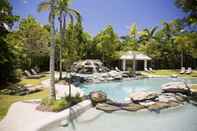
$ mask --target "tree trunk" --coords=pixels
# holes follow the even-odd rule
[[[55,30],[54,23],[55,19],[54,8],[55,0],[51,0],[51,4],[50,7],[51,5],[50,18],[50,29],[51,27],[50,32],[51,37],[50,42],[51,42],[50,49],[50,86],[49,99],[54,100],[56,99],[55,86]]]
[[[181,67],[184,67],[183,60],[183,52],[181,52]]]
[[[135,78],[136,74],[136,55],[137,54],[133,53],[133,75]]]
[[[59,18],[60,28],[60,34],[61,36],[60,40],[61,38],[60,42],[59,55],[59,80],[63,79],[62,78],[62,47],[64,40],[63,32],[62,21],[62,12],[61,10]]]

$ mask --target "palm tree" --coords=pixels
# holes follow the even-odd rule
[[[56,99],[55,86],[55,24],[54,26],[55,20],[55,7],[56,1],[54,0],[47,0],[49,1],[45,1],[41,3],[40,4],[38,8],[38,11],[42,11],[47,9],[48,10],[49,8],[50,12],[49,10],[49,16],[50,30],[51,40],[50,38],[51,43],[50,48],[50,88],[49,99],[54,100]]]
[[[62,79],[62,47],[64,43],[65,45],[65,37],[66,27],[67,15],[70,19],[70,22],[72,26],[73,24],[75,19],[79,22],[81,21],[81,17],[79,12],[78,11],[73,9],[69,7],[69,5],[71,1],[72,0],[57,0],[55,6],[55,11],[54,11],[55,13],[58,17],[60,27],[58,28],[60,28],[60,32],[61,36],[60,36],[61,41],[59,49],[60,56],[59,57],[60,61],[59,59],[59,70],[60,74],[59,79]],[[43,2],[39,5],[39,9],[37,10],[42,11],[45,10],[43,11],[49,10],[50,2],[52,0],[48,0],[48,1]]]
[[[80,22],[81,21],[81,17],[79,12],[73,9],[69,8],[69,2],[70,4],[71,0],[59,0],[55,2],[53,2],[53,14],[52,12],[51,14],[52,10],[51,11],[50,7],[50,6],[54,0],[48,0],[41,3],[40,4],[38,8],[38,11],[48,11],[50,9],[49,17],[49,20],[51,20],[50,18],[51,18],[55,19],[55,15],[58,15],[58,18],[60,26],[61,41],[60,46],[60,66],[59,64],[60,70],[60,74],[59,79],[62,79],[62,47],[65,42],[65,37],[67,15],[70,19],[71,25],[73,25],[75,19]],[[52,56],[54,57],[50,59],[50,63],[51,79],[51,88],[52,86],[50,96],[55,96],[55,92],[54,79],[55,81],[54,74],[54,60],[55,50],[53,51],[51,51],[51,58]],[[54,27],[54,20],[53,23],[53,31],[50,32],[53,32],[53,39],[55,34]],[[69,97],[71,93],[70,85],[69,86]],[[52,46],[52,43],[51,46],[52,47],[55,49],[55,45]],[[54,38],[53,41],[54,43]],[[52,65],[53,62],[53,67]]]
[[[60,51],[60,57],[59,70],[60,74],[59,78],[61,81],[62,77],[62,47],[65,43],[65,38],[66,26],[67,16],[69,16],[71,24],[73,25],[74,19],[75,19],[79,22],[81,21],[81,17],[79,12],[78,11],[73,9],[69,7],[69,2],[70,4],[71,0],[59,0],[58,5],[59,18],[58,18],[60,26],[60,32],[61,36],[60,40],[61,38],[60,49],[59,47]]]
[[[148,28],[145,29],[141,32],[140,41],[144,41],[142,40],[148,41],[152,39],[157,39],[155,37],[155,33],[158,27],[156,27],[158,26],[154,27],[151,29],[146,29]]]

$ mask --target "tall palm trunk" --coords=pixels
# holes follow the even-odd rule
[[[181,53],[181,67],[184,67],[183,58],[183,50]]]
[[[50,15],[50,33],[51,37],[50,42],[51,42],[50,49],[50,86],[49,99],[54,100],[56,99],[55,86],[55,30],[54,23],[55,19],[54,8],[55,0],[51,0],[51,5],[49,6],[51,6],[50,10],[51,8]]]
[[[59,53],[60,57],[59,55],[60,58],[59,69],[60,67],[59,72],[60,72],[59,77],[60,81],[62,78],[62,55],[63,45],[65,42],[65,38],[63,37],[65,37],[66,23],[66,14],[63,14],[62,10],[60,13],[59,23],[60,21],[60,40],[61,38],[60,42],[61,40],[60,45],[60,55]]]
[[[133,75],[135,78],[136,74],[136,55],[137,54],[133,53]]]
[[[59,18],[60,28],[60,34],[61,36],[60,40],[61,38],[60,47],[59,52],[60,50],[59,55],[60,55],[59,58],[59,80],[63,79],[62,78],[62,47],[64,40],[63,28],[62,23],[62,16],[63,12],[61,10]]]

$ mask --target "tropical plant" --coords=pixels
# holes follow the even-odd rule
[[[81,21],[81,17],[79,12],[76,10],[69,7],[71,0],[57,0],[56,4],[55,5],[55,11],[54,9],[56,16],[57,14],[59,22],[60,38],[60,42],[61,40],[59,47],[59,66],[60,74],[59,79],[62,79],[62,53],[63,47],[62,47],[65,43],[65,32],[66,30],[67,18],[71,19],[70,20],[70,24],[71,22],[72,26],[75,19],[79,22]],[[39,9],[37,10],[48,10],[49,8],[50,3],[51,2],[47,1],[45,2],[44,2],[39,5]]]
[[[118,59],[118,54],[117,54],[118,52],[120,43],[119,39],[117,35],[114,31],[112,27],[112,26],[108,25],[110,26],[108,26],[101,32],[94,37],[93,42],[93,44],[94,42],[96,46],[95,55],[96,55],[95,58],[101,58],[104,63],[110,65],[113,61]]]
[[[51,100],[55,100],[56,99],[55,86],[55,44],[56,46],[55,41],[55,17],[57,1],[55,0],[49,0],[45,1],[39,4],[38,11],[44,11],[42,10],[50,9],[49,14],[50,31],[50,45],[51,43],[50,52],[50,88],[51,86],[50,90],[49,97]]]
[[[196,9],[197,5],[197,1],[195,0],[176,0],[176,2],[175,2],[177,7],[181,8],[183,11],[187,13],[186,19],[185,20],[190,24],[197,24],[197,7]]]
[[[156,39],[156,36],[155,35],[158,28],[157,26],[155,27],[151,28],[153,29],[149,29],[145,28],[142,32],[139,32],[140,36],[139,37],[140,41],[148,41],[154,39]]]
[[[10,43],[6,41],[6,37],[8,36],[10,32],[9,32],[13,25],[15,21],[19,19],[19,17],[13,15],[12,12],[12,5],[11,5],[9,0],[2,0],[0,3],[0,84],[4,84],[8,82],[12,81],[16,79],[15,72],[16,68],[17,68],[16,64],[17,62],[15,58],[19,56],[15,56],[15,52],[17,52]]]

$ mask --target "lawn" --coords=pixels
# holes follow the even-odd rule
[[[192,90],[196,91],[197,93],[197,84],[193,84],[192,86]]]
[[[187,75],[189,74],[180,74],[180,72],[179,74],[180,70],[154,70],[154,72],[149,73],[151,72],[143,72],[145,71],[141,72],[146,75],[150,75],[161,76],[168,76],[177,75],[179,77],[196,77],[197,79],[197,70],[193,70],[192,74]]]
[[[43,77],[39,79],[29,79],[25,78],[27,79],[22,79],[19,83],[19,84],[26,85],[26,84],[37,85],[41,83],[41,81],[45,80],[49,78],[50,77],[46,76],[44,77]]]
[[[0,120],[5,116],[11,104],[15,102],[20,101],[34,99],[40,99],[44,98],[48,96],[48,90],[46,89],[40,92],[24,96],[16,96],[4,95],[0,95],[0,106],[1,104],[0,109]]]
[[[47,97],[48,93],[48,90],[46,89],[40,92],[36,93],[34,93],[29,95],[23,96],[5,95],[0,95],[0,120],[5,116],[11,104],[18,101],[33,99],[41,99],[45,97]],[[46,77],[43,77],[39,79],[23,79],[18,83],[20,84],[27,85],[25,84],[38,85],[40,84],[42,80],[44,80],[48,78],[48,76],[44,76]],[[6,88],[5,86],[4,88]]]

